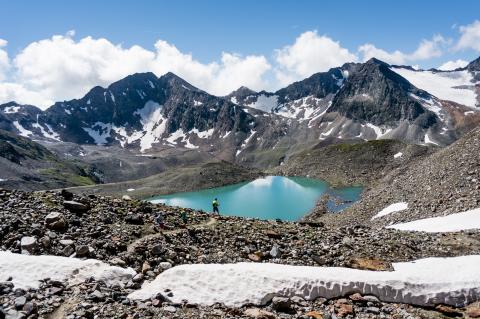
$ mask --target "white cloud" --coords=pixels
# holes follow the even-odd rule
[[[448,61],[444,63],[440,66],[437,68],[440,70],[454,70],[458,68],[462,68],[468,65],[469,62],[461,59],[457,59],[457,60]]]
[[[308,31],[303,33],[296,39],[294,44],[286,46],[276,51],[276,61],[279,66],[279,70],[277,70],[276,75],[279,82],[284,85],[296,80],[302,79],[317,72],[326,71],[333,67],[337,67],[347,62],[354,62],[358,59],[356,55],[352,53],[347,49],[342,47],[339,42],[335,41],[324,35],[318,35],[316,31]]]
[[[408,54],[397,50],[390,52],[378,48],[372,44],[365,44],[359,47],[359,51],[362,56],[362,60],[366,61],[371,58],[374,57],[390,64],[405,64],[414,61],[427,60],[434,57],[438,57],[442,55],[443,49],[444,46],[450,42],[440,35],[436,35],[430,40],[422,40],[417,49],[413,52]]]
[[[190,82],[194,85],[209,92],[209,93],[219,95],[225,95],[243,85],[251,88],[255,90],[264,88],[266,84],[263,79],[264,75],[271,67],[267,60],[264,56],[249,56],[243,57],[239,55],[223,52],[220,61],[207,64],[203,64],[195,60],[191,54],[186,54],[179,51],[175,46],[164,41],[160,40],[155,44],[156,52],[156,56],[153,62],[152,70],[159,75],[171,71]]]
[[[471,24],[464,26],[459,26],[459,31],[461,35],[460,38],[454,48],[456,50],[472,49],[476,51],[480,51],[480,21],[476,20]]]
[[[6,47],[6,46],[8,42],[5,40],[0,38],[0,81],[3,81],[6,77],[6,73],[10,67],[10,63],[9,58],[7,52],[2,48]]]
[[[13,99],[20,103],[31,103],[45,108],[55,101],[82,97],[90,89],[96,85],[106,86],[132,73],[152,71],[159,76],[169,71],[176,73],[193,84],[211,93],[221,95],[226,94],[242,85],[258,89],[263,88],[265,84],[262,78],[265,72],[271,68],[266,58],[262,56],[242,56],[229,53],[222,53],[221,61],[204,64],[196,60],[189,54],[182,53],[174,46],[161,40],[156,43],[154,52],[135,45],[129,48],[124,48],[120,45],[116,45],[103,38],[97,39],[86,37],[78,41],[73,39],[74,32],[70,31],[65,35],[58,35],[29,44],[10,63],[7,56],[6,65],[12,67],[13,73],[9,82],[0,83],[0,101],[5,102]],[[2,64],[2,52],[0,49],[0,68]]]

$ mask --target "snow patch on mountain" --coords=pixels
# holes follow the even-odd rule
[[[475,107],[476,103],[476,96],[473,85],[473,77],[471,73],[466,70],[458,71],[441,72],[427,71],[416,71],[399,67],[392,67],[391,70],[397,73],[406,79],[415,86],[432,94],[440,99],[452,101],[469,107]]]
[[[436,142],[430,139],[430,136],[429,138],[428,134],[429,133],[425,134],[424,141],[425,144],[433,144],[438,146],[440,145]]]
[[[389,132],[393,130],[391,128],[385,129],[375,125],[371,123],[366,123],[365,126],[373,130],[376,136],[376,139],[379,139],[389,133]]]
[[[47,126],[48,131],[41,125],[38,123],[33,123],[32,126],[36,128],[40,129],[42,135],[47,138],[58,141],[60,141],[60,139],[59,134],[54,131],[48,124],[43,124]]]
[[[25,128],[17,121],[13,121],[13,124],[18,131],[19,131],[19,135],[26,137],[33,136],[33,132]]]
[[[278,97],[279,96],[275,95],[268,96],[264,94],[262,94],[258,96],[256,101],[246,106],[253,108],[266,112],[270,112],[275,108],[278,106]]]
[[[404,202],[398,202],[400,203],[395,203],[388,206],[383,209],[374,216],[373,215],[372,220],[377,218],[408,209],[408,203]]]
[[[476,208],[468,211],[452,214],[445,216],[435,217],[417,220],[405,223],[394,224],[386,227],[389,228],[405,231],[420,231],[432,233],[441,232],[453,232],[476,229],[480,229],[480,208]]]
[[[19,112],[21,108],[20,106],[8,106],[10,107],[5,107],[3,110],[4,113],[7,114],[11,114]]]
[[[199,138],[206,139],[210,138],[212,136],[214,132],[214,128],[212,128],[208,130],[202,131],[197,130],[199,129],[194,128],[188,133],[191,133],[196,134]]]
[[[135,291],[127,297],[138,300],[147,300],[159,293],[163,294],[167,291],[171,291],[170,302],[181,303],[185,300],[190,304],[211,305],[218,303],[231,307],[240,307],[247,304],[265,305],[275,296],[293,297],[299,296],[307,300],[313,300],[320,297],[330,299],[357,293],[364,295],[375,294],[381,301],[428,306],[440,303],[460,307],[477,300],[480,296],[480,273],[477,268],[480,261],[480,255],[473,255],[448,258],[427,258],[414,261],[393,264],[394,271],[368,271],[338,267],[319,267],[297,266],[263,263],[211,264],[194,264],[177,266],[163,272],[152,282],[145,283],[140,290]]]
[[[82,129],[89,134],[90,137],[94,140],[95,144],[100,145],[104,145],[108,143],[107,139],[110,137],[111,133],[111,124],[107,124],[102,122],[96,122],[95,124],[90,127],[83,127]]]

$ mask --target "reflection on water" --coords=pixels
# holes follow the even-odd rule
[[[362,187],[350,187],[338,189],[331,189],[326,182],[316,179],[297,177],[268,176],[253,181],[216,188],[154,197],[149,200],[155,203],[164,203],[171,206],[179,206],[208,211],[212,210],[211,203],[214,198],[218,198],[220,205],[220,213],[224,215],[232,215],[265,219],[297,220],[310,211],[321,195],[328,193],[348,202],[337,207],[329,202],[329,208],[336,211],[343,209],[360,198]]]

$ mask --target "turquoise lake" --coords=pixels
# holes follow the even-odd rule
[[[220,204],[219,210],[221,215],[230,215],[263,219],[278,219],[292,221],[297,220],[306,214],[314,207],[316,202],[323,194],[328,193],[348,202],[337,206],[333,203],[328,204],[330,211],[340,211],[359,199],[362,191],[362,187],[331,188],[326,182],[317,179],[297,177],[268,176],[253,181],[215,188],[191,192],[178,193],[153,197],[148,200],[154,203],[163,203],[167,205],[189,208],[212,212],[212,199],[217,198]]]

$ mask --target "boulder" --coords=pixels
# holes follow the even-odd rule
[[[73,193],[67,190],[63,189],[62,189],[60,194],[64,199],[69,201],[73,199]]]
[[[77,247],[75,252],[76,256],[80,258],[85,257],[87,257],[89,255],[90,251],[89,247],[86,245],[81,245]]]
[[[281,257],[282,253],[278,245],[273,245],[273,246],[269,253],[272,258],[279,258]]]
[[[22,252],[30,253],[30,254],[35,252],[37,248],[37,239],[34,237],[26,236],[21,238],[21,246]]]
[[[126,222],[130,224],[137,225],[143,225],[144,223],[143,217],[139,214],[130,214],[132,215],[128,215],[125,219],[125,223]]]
[[[45,217],[45,223],[47,227],[48,228],[52,230],[58,231],[62,231],[66,229],[67,227],[67,223],[65,219],[64,215],[58,212],[52,212]]]
[[[71,212],[77,214],[81,214],[87,212],[89,209],[90,208],[86,205],[85,204],[74,201],[64,201],[63,203],[64,207],[70,211]]]

